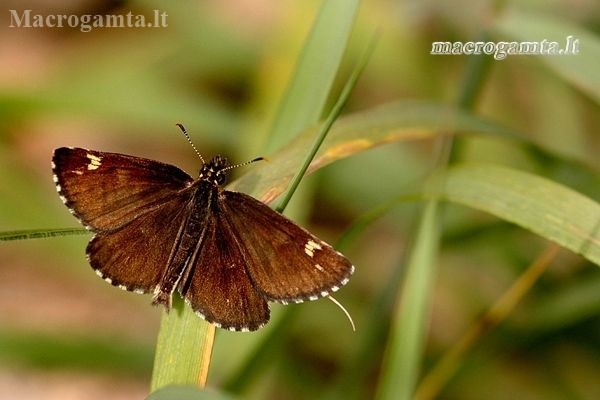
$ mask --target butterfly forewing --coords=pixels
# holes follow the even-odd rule
[[[254,288],[247,273],[245,261],[231,229],[224,217],[218,211],[211,214],[204,229],[204,236],[196,259],[190,261],[190,268],[187,279],[180,281],[179,291],[194,310],[207,320],[224,329],[243,331],[253,331],[265,324],[269,318],[269,308],[267,303],[260,293]]]
[[[193,179],[177,167],[151,160],[113,153],[102,152],[78,148],[60,148],[55,150],[53,158],[53,170],[58,192],[67,206],[78,219],[91,230],[113,229],[126,224],[142,212],[162,203],[179,191],[192,183]]]
[[[353,265],[343,255],[336,251],[329,245],[256,199],[242,193],[223,191],[221,200],[224,210],[223,214],[230,223],[242,250],[250,277],[256,288],[270,301],[289,302],[300,302],[306,300],[314,300],[332,293],[347,283],[354,269]]]

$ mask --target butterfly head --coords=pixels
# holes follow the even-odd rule
[[[231,169],[227,159],[218,155],[217,155],[207,163],[203,164],[199,175],[199,179],[210,182],[218,186],[223,185],[226,180],[227,170]]]

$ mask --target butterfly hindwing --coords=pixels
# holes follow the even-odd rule
[[[254,285],[269,301],[276,301],[284,303],[317,299],[329,295],[347,283],[354,269],[353,264],[329,245],[263,203],[243,193],[223,191],[221,200],[224,210],[225,219],[229,221],[233,231],[237,232],[236,236],[246,260],[246,267]]]
[[[126,290],[142,293],[147,293],[155,291],[156,286],[160,284],[167,267],[172,252],[181,235],[180,229],[186,217],[185,210],[192,193],[185,191],[171,198],[160,206],[147,211],[125,225],[113,230],[96,233],[88,245],[87,250],[89,262],[98,275],[112,284]]]
[[[253,331],[264,325],[269,319],[269,308],[265,299],[253,286],[246,269],[245,261],[227,220],[217,211],[212,213],[206,224],[202,242],[196,259],[190,261],[190,271],[186,272],[187,280],[180,282],[179,291],[193,309],[208,321],[222,328],[237,331]]]
[[[114,153],[102,152],[78,148],[69,148],[63,147],[55,150],[52,162],[55,182],[62,200],[76,217],[91,230],[113,229],[126,224],[142,212],[163,202],[180,190],[190,185],[194,181],[191,177],[177,167],[151,160]]]

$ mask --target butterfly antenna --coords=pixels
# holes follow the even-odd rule
[[[245,166],[252,163],[259,161],[266,160],[266,158],[264,157],[257,157],[257,158],[238,164],[228,166],[223,169],[223,171],[226,171],[231,169],[240,167]]]
[[[332,296],[328,296],[328,299],[332,301],[335,304],[343,311],[350,323],[352,327],[353,332],[355,332],[356,331],[354,322],[348,311],[333,297]]]
[[[180,122],[175,125],[179,128],[186,138],[188,142],[191,146],[202,162],[204,165],[205,163],[205,162],[202,156],[195,146],[185,128]]]

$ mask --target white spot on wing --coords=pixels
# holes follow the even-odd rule
[[[313,240],[309,239],[305,245],[304,250],[307,255],[312,258],[314,255],[314,251],[317,250],[321,250],[322,246],[318,243],[314,242]]]
[[[90,162],[87,166],[88,171],[89,170],[94,170],[98,169],[101,165],[101,162],[102,158],[87,152],[86,156],[90,161]]]

